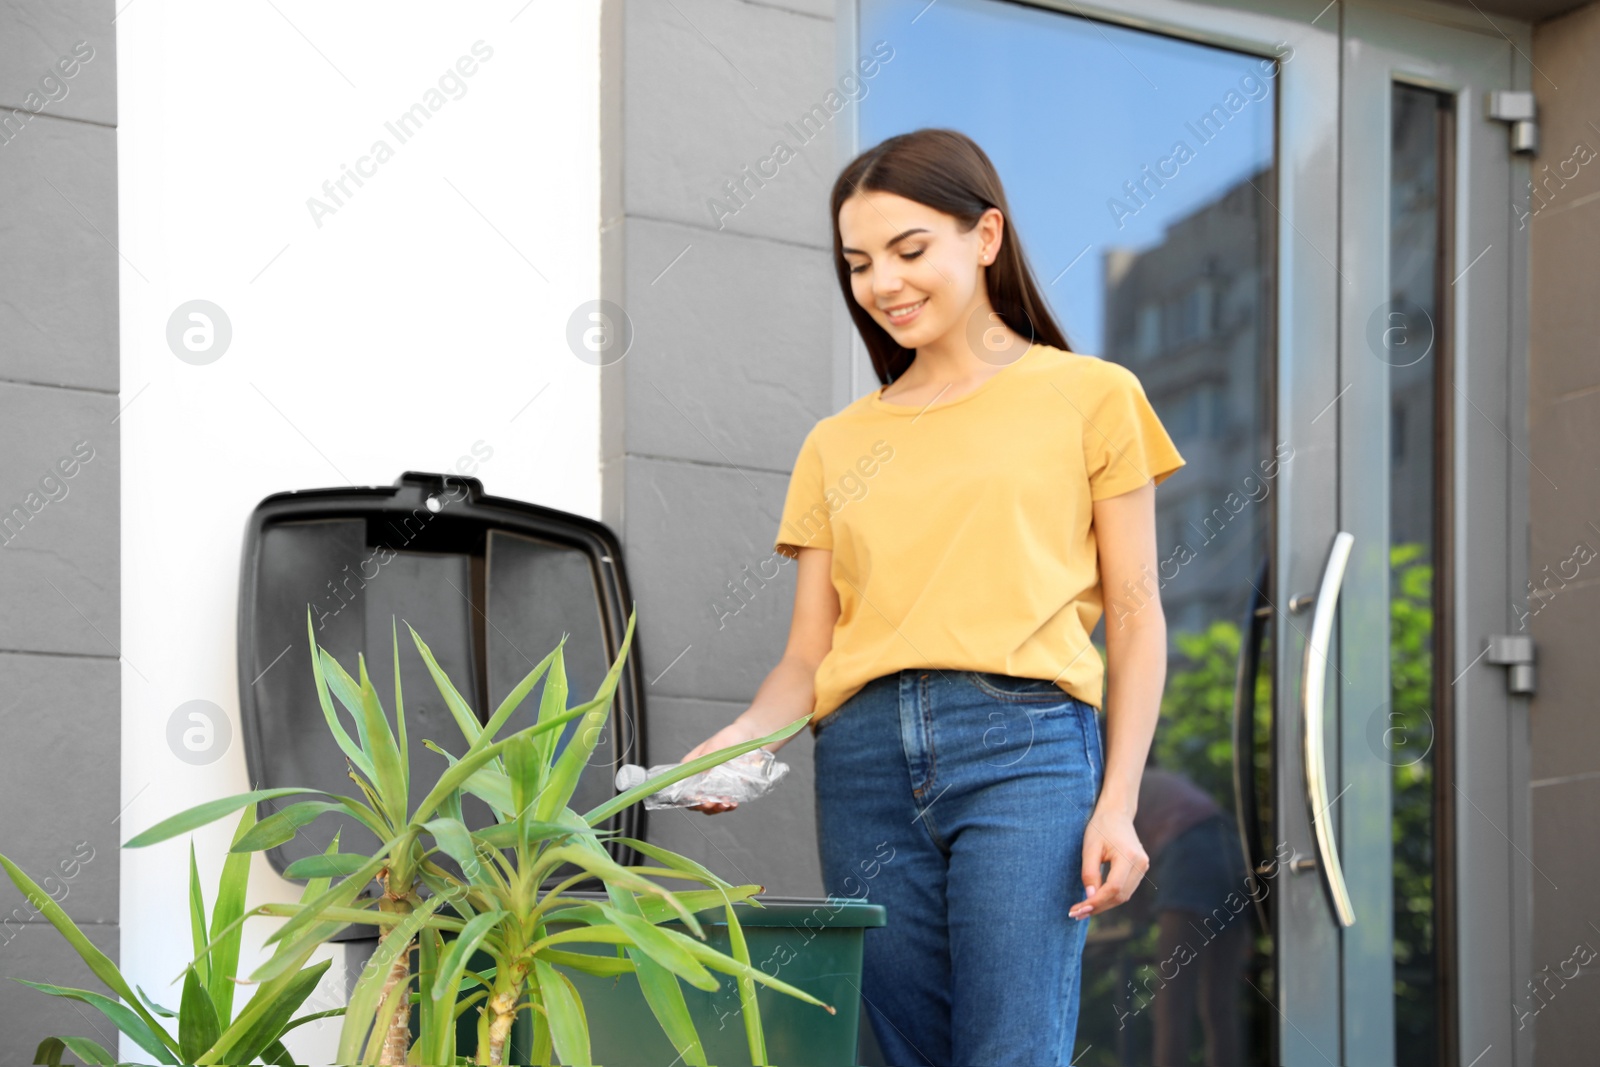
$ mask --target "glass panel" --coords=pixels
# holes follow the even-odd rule
[[[1271,60],[995,0],[862,0],[861,41],[894,45],[861,106],[861,145],[922,126],[954,127],[973,137],[997,165],[1034,270],[1074,349],[1132,367],[1189,465],[1157,492],[1159,587],[1169,632],[1168,683],[1136,826],[1154,864],[1132,902],[1091,921],[1074,1062],[1081,1067],[1122,1064],[1263,1064],[1275,1061],[1271,875],[1251,876],[1239,839],[1233,769],[1236,671],[1250,634],[1257,585],[1268,603],[1274,597],[1264,570],[1279,467],[1293,456],[1273,435],[1272,326],[1276,69]],[[1257,851],[1269,859],[1275,852],[1270,798],[1271,648],[1262,646],[1259,672],[1243,686],[1255,697],[1253,742],[1242,756],[1261,817]],[[1106,590],[1107,621],[1140,605],[1148,590]],[[1094,637],[1103,655],[1105,620]]]
[[[1440,241],[1447,228],[1442,224],[1441,161],[1448,136],[1449,96],[1396,83],[1392,88],[1390,299],[1384,356],[1390,367],[1390,435],[1391,691],[1386,751],[1393,770],[1395,1015],[1397,1062],[1427,1067],[1437,1062],[1436,877],[1433,722],[1439,702],[1437,603],[1440,585],[1435,579],[1441,479],[1436,415],[1441,394],[1436,324],[1443,324]]]

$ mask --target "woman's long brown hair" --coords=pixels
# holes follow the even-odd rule
[[[915,351],[902,346],[854,299],[849,268],[843,254],[838,215],[845,200],[858,193],[878,191],[899,195],[956,218],[963,232],[971,231],[987,208],[998,208],[1005,220],[1002,242],[996,261],[986,268],[986,289],[991,306],[1007,326],[1026,339],[1070,352],[1065,336],[1054,320],[1029,267],[997,171],[984,151],[967,135],[948,128],[925,128],[888,138],[855,158],[838,176],[830,197],[834,260],[845,303],[865,343],[879,381],[886,385],[901,376],[914,358]]]

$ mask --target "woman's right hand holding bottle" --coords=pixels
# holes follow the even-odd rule
[[[737,745],[765,735],[773,731],[761,729],[758,724],[750,721],[748,711],[686,753],[679,762],[686,762],[721,749]],[[692,806],[690,810],[700,811],[705,814],[715,814],[733,810],[738,804],[731,802],[709,802],[705,804]],[[764,747],[776,752],[778,744]]]

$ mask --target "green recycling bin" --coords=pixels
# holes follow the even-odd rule
[[[860,1024],[860,986],[865,930],[886,925],[885,908],[860,899],[763,898],[763,908],[735,904],[753,965],[835,1007],[836,1015],[758,983],[756,990],[770,1064],[815,1067],[855,1065]],[[604,979],[560,967],[578,989],[589,1021],[593,1062],[611,1067],[662,1067],[683,1061],[658,1024],[632,973]],[[734,977],[715,971],[721,987],[713,993],[679,982],[709,1063],[722,1067],[742,1067],[752,1064]],[[720,907],[698,914],[708,945],[726,953],[730,950],[726,919]],[[507,1063],[526,1063],[531,1045],[531,1018],[520,1012],[508,1044]],[[477,1011],[468,1010],[458,1025],[457,1050],[470,1056],[476,1047]],[[601,955],[615,955],[615,946],[567,944],[562,949]],[[479,956],[468,965],[474,969],[493,966],[488,956]],[[604,894],[577,892],[567,896],[605,900]],[[688,934],[682,923],[661,923]]]
[[[857,900],[768,898],[761,909],[736,904],[753,966],[835,1007],[836,1015],[760,984],[756,987],[770,1064],[830,1067],[855,1064],[860,1021],[863,938],[867,928],[885,926],[885,907]],[[609,1065],[667,1065],[680,1058],[647,1005],[634,975],[603,978],[569,972],[589,1014],[594,1061]],[[716,972],[722,984],[715,993],[681,984],[709,1063],[724,1067],[743,1067],[751,1063],[736,983],[732,977]],[[699,914],[709,945],[725,953],[730,950],[726,921],[719,909]],[[568,945],[563,947],[611,955],[611,945]]]

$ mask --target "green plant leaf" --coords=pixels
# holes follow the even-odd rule
[[[403,825],[407,820],[408,797],[402,758],[397,741],[367,672],[363,655],[358,652],[358,662],[361,708],[372,749],[372,761],[377,778],[375,783],[385,803],[381,810],[393,825]]]
[[[523,735],[511,740],[504,754],[504,763],[512,791],[513,811],[520,819],[528,816],[531,805],[539,794],[544,765],[541,759],[540,738]]]
[[[329,795],[318,790],[292,787],[258,790],[206,802],[159,822],[124,843],[123,848],[140,848],[163,841],[206,825],[247,805],[278,797],[301,794]]]
[[[433,1014],[435,1028],[431,1031],[421,1028],[419,1043],[430,1052],[424,1063],[450,1063],[456,1046],[454,1021],[461,1007],[459,995],[463,979],[470,975],[487,988],[487,981],[466,970],[466,966],[472,956],[494,930],[497,924],[507,918],[507,913],[497,910],[477,915],[468,923],[440,956],[435,975],[423,1006]]]
[[[177,1019],[177,1012],[161,1005],[153,1000],[141,987],[134,986],[140,999],[154,1014],[168,1018]]]
[[[281,1033],[285,1034],[294,1029],[306,1024],[328,1018],[340,1017],[344,1015],[346,1011],[345,1007],[341,1007],[306,1014],[293,1019],[283,1027]]]
[[[536,958],[534,962],[535,975],[548,1022],[550,1036],[556,1052],[563,1064],[589,1067],[592,1063],[590,1036],[586,1017],[579,994],[569,979],[558,972],[545,961]]]
[[[441,850],[456,861],[472,884],[487,888],[495,884],[488,864],[480,858],[471,833],[463,823],[453,818],[442,817],[425,823],[423,828],[432,835]]]
[[[484,766],[463,783],[462,790],[475,796],[486,803],[505,820],[513,818],[518,810],[514,800],[510,777],[492,766]]]
[[[741,1014],[744,1024],[752,1064],[758,1066],[767,1064],[767,1052],[754,979],[740,974],[736,979],[739,994]],[[752,965],[746,939],[731,898],[724,904],[730,941],[730,956],[747,969]]]
[[[738,977],[747,977],[793,997],[821,1007],[833,1014],[835,1009],[802,990],[739,961],[698,940],[669,927],[651,927],[709,968]],[[645,964],[654,960],[640,959],[629,945],[632,933],[613,926],[593,926],[589,927],[573,927],[547,936],[539,945],[540,956],[552,945],[574,943],[621,944],[635,960],[642,979],[646,972]],[[620,901],[631,900],[626,893],[619,893],[608,888],[614,905],[623,910]]]
[[[600,977],[612,977],[623,974],[634,973],[635,969],[631,960],[617,956],[564,951],[557,949],[544,949],[538,953],[538,958],[587,974]]]
[[[540,864],[570,863],[604,880],[608,887],[649,894],[667,903],[684,923],[698,935],[704,934],[698,921],[688,909],[679,902],[675,894],[641,876],[629,871],[618,864],[597,845],[592,849],[582,847],[583,842],[546,849],[541,855]],[[638,908],[635,904],[629,914],[638,914]]]
[[[668,931],[646,921],[642,916],[623,911],[607,904],[596,904],[607,919],[627,936],[633,945],[648,954],[650,958],[678,975],[695,987],[710,992],[720,990],[720,983],[703,965],[678,944]]]
[[[271,1064],[277,1067],[296,1067],[295,1061],[281,1041],[273,1041],[261,1053],[260,1058],[264,1064]]]
[[[53,1037],[45,1040],[38,1046],[33,1063],[54,1067],[61,1067],[61,1056],[69,1051],[88,1065],[116,1065],[117,1058],[102,1046],[88,1038],[66,1037]]]
[[[794,721],[769,735],[712,752],[682,764],[674,770],[643,782],[587,812],[583,817],[590,825],[596,825],[609,817],[667,786],[724,762],[731,758],[767,744],[785,739],[799,732],[811,719],[809,715]]]
[[[211,944],[196,953],[198,959],[208,952],[207,988],[219,1019],[224,1023],[231,1022],[236,973],[243,928],[235,922],[243,916],[249,875],[250,854],[231,850],[224,860],[210,925]],[[256,808],[247,804],[242,810],[233,838],[234,846],[256,826]]]
[[[370,925],[385,929],[399,923],[404,917],[396,913],[385,912],[374,908],[363,908],[324,906],[316,912],[318,917],[327,920],[336,920],[341,926],[352,925]],[[295,903],[268,903],[255,909],[254,914],[284,917],[295,917],[306,910],[306,905]],[[456,933],[464,927],[463,921],[435,915],[426,923],[429,928]]]
[[[267,937],[265,943],[269,945],[278,942],[287,944],[289,939],[314,925],[322,908],[328,906],[348,906],[372,880],[387,862],[389,851],[408,835],[403,834],[392,839],[379,848],[363,868],[330,888],[325,886],[316,896],[302,899],[305,909]],[[267,975],[259,970],[250,977],[255,981],[265,980]]]
[[[523,823],[527,841],[558,840],[565,837],[594,837],[594,832],[556,823],[540,822],[530,820]],[[516,846],[520,840],[518,823],[508,822],[474,831],[474,836],[480,843],[496,849],[508,849]]]
[[[690,858],[660,847],[652,843],[633,838],[619,837],[615,841],[628,846],[674,870],[694,875],[700,880],[719,889],[730,890],[734,887],[706,867]]]
[[[618,654],[597,691],[592,710],[586,713],[578,728],[553,764],[534,810],[534,819],[547,822],[558,812],[569,805],[580,777],[604,731],[616,689],[620,681],[635,628],[636,610],[630,617]]]
[[[195,1063],[217,1040],[221,1032],[214,1006],[197,969],[191,966],[186,972],[180,1004],[179,1028],[180,1053],[184,1063]]]
[[[333,877],[347,876],[359,872],[370,863],[371,858],[357,854],[335,853],[303,857],[290,864],[283,872],[286,878]]]
[[[431,650],[412,626],[408,622],[408,628],[428,670],[447,706],[469,744],[475,743],[484,731],[477,716],[440,666]]]
[[[676,892],[673,897],[691,913],[699,913],[732,902],[746,901],[765,889],[761,886],[752,884],[723,890],[714,889]],[[559,923],[581,923],[592,924],[598,921],[600,913],[591,901],[580,901],[545,913],[544,922],[548,925]],[[637,898],[642,917],[653,924],[678,919],[678,913],[668,902],[650,897]]]
[[[328,891],[331,884],[331,878],[323,877],[309,879],[303,889],[300,901],[302,905],[310,904]],[[323,854],[329,855],[338,853],[342,830],[336,830],[330,843]]]
[[[535,666],[502,701],[483,728],[483,733],[492,740],[503,725],[517,709],[539,680],[559,659],[567,635],[563,634],[561,642]],[[562,698],[560,711],[565,709],[565,676],[562,672],[560,686]],[[546,684],[543,700],[549,702],[552,682]],[[542,702],[538,721],[545,721],[544,702]]]
[[[443,937],[438,930],[425,928],[418,933],[417,993],[414,1021],[418,1037],[413,1046],[419,1056],[431,1044],[437,1031],[435,1021],[440,1015],[434,994],[438,987],[440,961],[444,953]],[[429,1062],[453,1062],[453,1053]]]
[[[710,968],[739,977],[747,977],[793,997],[824,1008],[831,1014],[836,1014],[835,1009],[795,986],[768,975],[763,971],[740,962],[697,940],[667,928],[659,928],[663,933],[681,944],[687,952]]]
[[[194,845],[191,838],[190,847],[189,893],[188,897],[192,947],[195,958],[195,968],[202,986],[206,983],[208,971],[208,963],[203,953],[207,943],[207,929],[202,890],[198,874]]]
[[[447,1001],[456,990],[472,954],[495,928],[496,924],[508,917],[508,913],[499,910],[479,914],[469,921],[449,947],[440,963],[438,976],[433,987],[432,1000],[441,1003]]]
[[[537,722],[549,721],[566,710],[569,690],[565,669],[563,648],[567,635],[563,634],[562,642],[552,654],[554,660],[551,666],[550,677],[542,692]],[[546,773],[553,762],[558,735],[551,733],[542,736],[539,743],[541,763]]]
[[[546,730],[557,728],[565,722],[586,714],[587,704],[547,723],[530,726],[507,738],[484,746],[472,748],[445,772],[412,814],[413,826],[418,828],[422,822],[432,817],[441,803],[482,767],[498,757],[509,743],[519,736],[540,733]]]
[[[371,781],[374,777],[374,771],[370,761],[357,743],[348,734],[339,719],[329,695],[329,689],[322,665],[320,650],[317,644],[312,623],[311,604],[307,604],[307,627],[310,644],[310,655],[319,701],[325,720],[334,739],[351,763]]]
[[[641,991],[667,1037],[688,1067],[708,1067],[705,1051],[691,1017],[679,982],[673,974],[636,947],[629,946],[625,950],[634,963]],[[631,912],[640,918],[637,903],[625,889],[608,885],[607,891],[615,908]]]
[[[334,695],[353,717],[357,725],[359,743],[372,769],[368,777],[376,792],[375,809],[392,823],[397,820],[391,808],[402,798],[397,743],[368,677],[363,654],[357,651],[358,677],[352,677],[325,648],[321,653],[324,673]],[[403,810],[397,821],[404,823]]]
[[[176,1045],[168,1034],[158,1026],[153,1029],[132,1010],[119,1002],[100,993],[13,978],[21,984],[55,997],[77,1001],[97,1009],[123,1034],[127,1036],[163,1064],[175,1064],[179,1062],[163,1039]],[[98,1062],[116,1063],[115,1057]],[[61,1038],[70,1046],[70,1041],[83,1039]],[[73,1048],[74,1053],[82,1057],[83,1053]]]
[[[515,805],[512,796],[510,779],[493,765],[482,767],[462,784],[461,789],[480,798],[503,818],[508,819],[515,813]],[[423,746],[441,755],[453,766],[458,762],[457,757],[432,741],[424,739]],[[451,817],[460,817],[452,812]]]
[[[534,997],[530,997],[527,1006],[532,1019],[531,1062],[537,1064],[552,1064],[560,1062],[553,1049],[548,1015]],[[536,978],[531,982],[536,987]]]
[[[376,774],[372,764],[372,740],[368,732],[368,724],[362,709],[361,686],[326,648],[318,650],[321,669],[329,689],[335,698],[351,717],[357,729],[356,741],[367,767],[362,770],[370,782],[377,782]]]
[[[408,798],[411,778],[410,753],[406,722],[403,705],[401,676],[396,619],[392,614],[391,624],[393,655],[393,671],[394,697],[396,710],[397,742],[402,774],[401,795]]]
[[[304,972],[305,964],[320,942],[316,937],[322,930],[314,929],[302,936],[303,946],[296,951],[288,946],[282,946],[265,968],[259,968],[254,980],[261,980],[260,970],[269,969],[273,972],[262,984],[203,1059],[205,1063],[238,1063],[241,1059],[233,1054],[235,1047],[252,1035],[257,1024],[271,1009],[285,989],[291,987]],[[300,903],[307,906],[330,892],[328,879],[311,879],[303,889]],[[337,852],[340,834],[337,830],[326,852]],[[340,927],[336,924],[325,924],[329,933]],[[246,914],[262,913],[265,909],[257,908]]]
[[[58,904],[46,894],[10,858],[0,855],[0,865],[27,901],[57,929],[105,986],[130,1005],[151,1030],[162,1038],[171,1052],[177,1052],[177,1044],[137,999],[133,991],[113,962],[88,939]]]
[[[300,828],[312,822],[322,814],[343,810],[345,806],[336,801],[306,801],[295,803],[271,814],[257,823],[245,834],[233,843],[231,851],[237,853],[248,853],[276,847],[293,839]]]
[[[251,1006],[257,1009],[253,1018],[235,1034],[231,1033],[218,1043],[218,1051],[227,1054],[227,1063],[249,1063],[280,1043],[282,1034],[287,1032],[289,1021],[315,989],[331,965],[332,960],[327,960],[300,969],[283,982],[263,987],[252,1000]],[[258,998],[266,1002],[261,1005],[255,1005]]]

